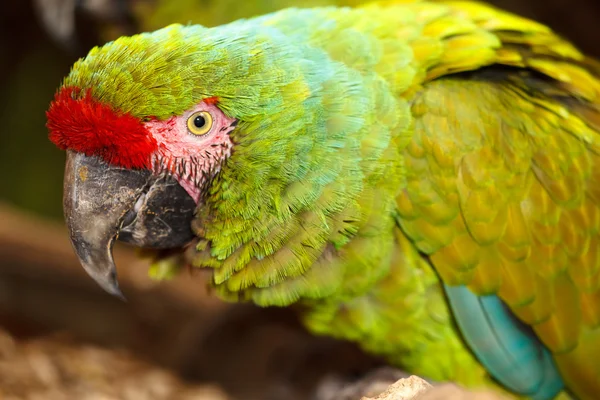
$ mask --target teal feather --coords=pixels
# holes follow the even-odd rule
[[[457,323],[466,341],[481,363],[485,365],[492,376],[515,392],[537,400],[548,400],[553,398],[563,389],[563,382],[548,350],[526,326],[516,318],[497,295],[477,296],[464,285],[456,286],[444,286]]]

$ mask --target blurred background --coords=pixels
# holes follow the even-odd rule
[[[290,6],[353,5],[361,0],[250,0],[245,2],[233,0],[10,0],[3,2],[0,27],[0,399],[282,399],[341,398],[327,393],[382,363],[363,354],[353,345],[307,335],[290,310],[259,309],[249,305],[228,305],[209,297],[203,274],[183,275],[169,282],[157,283],[147,278],[147,266],[126,247],[118,247],[115,252],[123,291],[129,301],[124,303],[102,292],[83,272],[73,254],[62,221],[62,178],[64,155],[47,140],[44,112],[71,64],[93,47],[125,34],[157,29],[173,22],[196,23],[212,26]],[[591,55],[600,57],[597,22],[600,18],[600,3],[596,0],[494,0],[490,3],[547,24]]]

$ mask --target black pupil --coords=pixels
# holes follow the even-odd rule
[[[205,118],[202,116],[200,115],[195,117],[193,122],[196,128],[202,128],[205,126],[206,122]]]

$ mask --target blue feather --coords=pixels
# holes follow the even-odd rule
[[[512,391],[536,400],[548,400],[554,398],[563,388],[563,382],[550,353],[530,329],[513,315],[508,308],[496,295],[478,296],[473,293],[465,286],[444,286],[455,318],[465,340],[478,359],[495,379]]]

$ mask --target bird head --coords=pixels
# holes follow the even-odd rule
[[[236,127],[238,120],[228,115],[221,109],[218,96],[210,94],[209,86],[212,79],[194,57],[211,55],[212,50],[193,38],[203,32],[201,27],[190,28],[174,25],[160,31],[123,38],[91,51],[87,57],[78,61],[56,94],[47,113],[50,140],[61,149],[67,150],[63,204],[67,225],[74,248],[85,270],[109,293],[120,295],[112,253],[113,241],[117,239],[140,247],[160,249],[183,247],[192,240],[191,220],[205,190],[230,155],[233,147],[231,133]]]
[[[343,244],[356,230],[357,218],[344,218],[344,212],[357,212],[355,199],[364,186],[364,160],[381,158],[390,141],[392,127],[400,121],[392,94],[380,89],[388,84],[381,78],[366,74],[332,58],[319,35],[309,39],[293,32],[299,9],[272,16],[283,26],[275,26],[266,19],[241,21],[215,28],[173,25],[154,32],[120,38],[94,50],[75,64],[57,92],[47,113],[50,140],[67,153],[63,199],[65,215],[73,246],[87,272],[109,293],[119,294],[111,248],[116,239],[141,247],[160,249],[182,248],[198,238],[193,265],[220,268],[213,278],[218,286],[237,274],[226,290],[266,285],[307,270],[330,242]],[[288,272],[258,273],[245,267],[253,261],[276,263]],[[310,244],[294,240],[293,229],[302,227]],[[312,21],[319,12],[307,10],[303,20]],[[312,214],[319,222],[309,226],[302,220]],[[294,247],[293,256],[283,257],[285,246]]]

